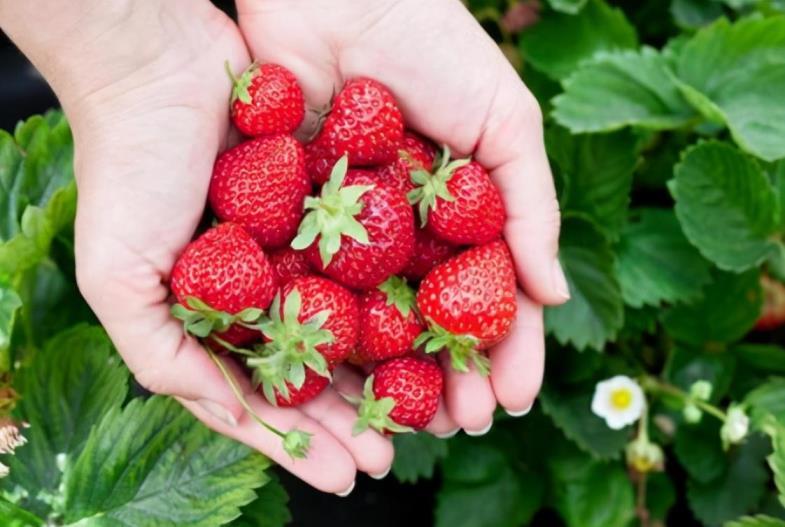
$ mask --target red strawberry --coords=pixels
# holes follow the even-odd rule
[[[186,330],[199,337],[206,337],[215,331],[222,340],[234,345],[242,345],[261,336],[256,331],[234,324],[238,319],[250,323],[261,315],[261,311],[269,306],[276,289],[272,268],[263,251],[249,234],[237,224],[224,223],[210,229],[186,246],[172,268],[170,282],[171,288],[179,304],[173,308],[173,314],[184,321]]]
[[[432,420],[437,410],[443,385],[443,376],[441,370],[433,360],[414,357],[402,357],[389,360],[377,366],[366,382],[362,401],[358,411],[358,419],[354,427],[355,436],[370,427],[381,432],[408,432],[425,428]]]
[[[320,185],[324,184],[329,178],[332,169],[337,160],[330,157],[325,148],[320,143],[312,142],[304,145],[305,157],[305,167],[307,173],[315,184]]]
[[[215,213],[221,220],[239,223],[249,231],[263,247],[276,247],[288,244],[294,236],[303,213],[303,201],[311,189],[311,183],[304,169],[304,154],[301,146],[292,136],[280,135],[263,138],[258,138],[241,144],[221,154],[216,161],[209,191],[209,201]]]
[[[304,96],[295,76],[287,69],[277,64],[262,64],[252,63],[239,78],[235,78],[227,64],[227,69],[233,82],[231,106],[232,119],[237,128],[245,135],[254,136],[282,134],[291,134],[298,128],[303,119],[305,111]]]
[[[410,258],[414,244],[414,213],[401,192],[379,182],[378,176],[370,172],[357,170],[347,172],[346,158],[342,157],[334,167],[329,181],[322,188],[321,197],[306,198],[305,207],[309,209],[300,226],[298,236],[292,241],[292,248],[305,250],[313,267],[346,286],[361,289],[375,287],[390,276],[400,271]]]
[[[414,310],[415,296],[414,291],[400,278],[393,276],[374,289],[368,290],[360,297],[360,336],[356,352],[356,358],[363,363],[387,359],[404,355],[411,351],[415,339],[424,329]]]
[[[467,359],[471,359],[482,373],[488,373],[488,360],[477,351],[486,349],[500,342],[509,332],[516,315],[516,279],[511,256],[505,242],[498,240],[481,246],[471,248],[435,267],[421,282],[417,295],[417,305],[430,329],[419,337],[414,345],[419,346],[427,341],[425,352],[433,353],[445,347],[450,351],[453,367],[460,371],[467,371]]]
[[[764,294],[764,302],[760,316],[754,328],[758,330],[771,330],[776,329],[785,325],[785,286],[780,282],[773,279],[766,275],[761,275],[761,283]]]
[[[315,140],[319,145],[325,149],[326,157],[336,160],[347,154],[350,166],[359,166],[391,163],[396,159],[403,136],[403,117],[392,94],[385,86],[374,80],[366,78],[357,78],[347,82],[335,98],[332,108]]]
[[[468,159],[450,161],[449,149],[445,147],[439,167],[432,174],[425,171],[412,171],[412,177],[418,187],[407,195],[411,204],[417,204],[422,226],[427,224],[429,229],[442,240],[455,244],[480,245],[500,237],[505,221],[505,211],[501,196],[486,170],[479,164]]]
[[[433,164],[436,153],[436,149],[430,142],[411,132],[406,131],[399,152],[399,158],[392,162],[376,169],[382,180],[395,186],[406,194],[416,187],[411,178],[411,170],[422,170],[429,171]]]
[[[276,400],[276,406],[283,407],[292,407],[301,405],[313,399],[320,394],[330,383],[329,378],[319,375],[310,369],[306,369],[304,383],[299,389],[294,387],[291,383],[286,383],[288,393],[283,394],[276,390],[275,396]]]
[[[276,295],[269,310],[270,319],[258,324],[267,341],[258,355],[247,360],[247,365],[253,369],[255,382],[262,385],[262,391],[271,402],[275,400],[275,391],[283,392],[287,382],[299,390],[303,385],[309,368],[323,377],[329,377],[329,368],[347,359],[357,343],[359,311],[356,298],[351,292],[331,280],[316,276],[297,277],[283,287],[280,295]]]
[[[269,260],[272,265],[277,284],[282,287],[295,278],[311,274],[311,272],[307,257],[304,252],[295,250],[289,247],[285,247],[270,253]]]
[[[414,281],[422,279],[434,266],[446,260],[457,252],[458,248],[435,237],[426,229],[417,228],[415,231],[415,239],[414,250],[412,256],[407,264],[400,273],[408,279]]]

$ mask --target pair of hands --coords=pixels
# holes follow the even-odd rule
[[[559,211],[543,142],[540,109],[502,53],[458,0],[367,0],[237,0],[239,27],[205,0],[161,0],[141,3],[81,1],[88,7],[74,28],[82,34],[58,52],[80,57],[69,62],[25,46],[23,34],[17,41],[53,84],[72,123],[76,144],[76,170],[79,194],[76,234],[77,271],[80,288],[140,383],[152,391],[172,395],[209,427],[259,450],[319,490],[343,494],[351,490],[358,470],[377,476],[387,473],[394,451],[388,439],[371,431],[352,437],[355,412],[333,388],[297,410],[271,407],[246,384],[247,398],[258,414],[282,431],[298,428],[314,434],[308,459],[294,461],[280,448],[280,439],[258,426],[243,410],[215,365],[196,341],[183,335],[181,324],[169,316],[167,276],[178,253],[192,237],[204,207],[215,154],[238,140],[229,130],[228,103],[230,84],[222,66],[227,59],[237,73],[254,60],[280,63],[296,73],[310,107],[321,108],[348,77],[369,76],[389,86],[398,99],[409,126],[463,154],[471,154],[490,170],[503,195],[509,217],[504,233],[516,261],[520,286],[518,320],[510,337],[490,352],[492,376],[456,373],[445,363],[445,399],[428,431],[445,437],[461,428],[475,435],[489,429],[497,402],[512,414],[524,414],[533,404],[543,377],[544,347],[542,304],[559,304],[568,298],[567,286],[557,259]],[[336,372],[336,390],[359,393],[362,380],[347,370]],[[17,40],[11,22],[8,33]]]

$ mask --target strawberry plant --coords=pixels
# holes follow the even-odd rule
[[[500,414],[485,436],[438,439],[423,432],[396,435],[393,472],[402,485],[437,478],[433,524],[439,527],[694,525],[738,527],[785,527],[785,355],[782,308],[785,274],[785,6],[781,0],[683,0],[636,2],[625,0],[466,0],[468,6],[510,59],[542,106],[546,143],[562,209],[560,255],[572,297],[566,305],[546,309],[547,374],[537,402],[525,417]],[[393,432],[421,428],[433,417],[443,380],[431,358],[403,357],[413,341],[432,351],[447,348],[456,368],[488,365],[482,350],[503,337],[515,321],[514,284],[508,249],[497,239],[505,220],[501,199],[483,166],[453,158],[408,130],[388,88],[370,79],[354,79],[339,91],[312,141],[303,147],[287,135],[255,138],[222,154],[210,192],[210,203],[223,223],[206,232],[224,232],[232,257],[194,242],[171,283],[190,333],[208,337],[216,353],[242,352],[262,394],[280,406],[301,404],[323,391],[337,362],[381,360],[368,378],[357,425]],[[209,431],[172,401],[140,392],[75,287],[72,226],[76,202],[71,134],[61,112],[50,112],[0,134],[0,517],[5,525],[284,525],[289,519],[284,488],[268,473],[266,458]],[[255,65],[234,80],[233,122],[249,135],[291,134],[303,118],[302,93],[291,73],[276,67]],[[497,285],[476,314],[458,308],[480,302],[456,277],[468,274]],[[266,150],[267,160],[249,172],[266,199],[247,193],[245,157],[250,150]],[[236,299],[218,287],[223,280],[251,270]],[[367,129],[341,135],[350,112],[369,116]],[[447,289],[466,302],[441,306],[438,300]],[[201,274],[189,268],[201,256],[211,265]],[[461,252],[444,240],[478,246]],[[394,274],[419,282],[419,294]],[[269,97],[265,82],[285,86]],[[412,313],[428,315],[427,329]],[[269,282],[282,286],[275,299]],[[311,183],[324,186],[311,197]]]

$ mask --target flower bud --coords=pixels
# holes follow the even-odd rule
[[[743,441],[746,437],[749,431],[749,418],[746,414],[741,406],[732,405],[727,412],[726,419],[720,431],[720,433],[724,448],[728,448],[732,444],[737,444]]]

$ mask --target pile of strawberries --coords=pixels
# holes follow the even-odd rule
[[[368,376],[358,411],[357,434],[368,427],[388,433],[425,428],[436,413],[443,386],[442,372],[431,354],[443,351],[454,369],[467,372],[471,365],[486,375],[490,364],[483,351],[504,339],[516,317],[515,276],[509,249],[501,237],[505,219],[503,200],[485,168],[470,159],[452,159],[446,146],[440,155],[430,141],[405,129],[402,114],[390,90],[372,78],[350,79],[334,97],[330,111],[323,116],[313,140],[304,145],[293,136],[305,117],[304,95],[294,75],[277,64],[253,65],[234,81],[231,107],[234,124],[249,139],[222,153],[215,162],[208,199],[217,222],[184,249],[172,269],[170,284],[178,303],[172,312],[183,321],[187,332],[202,339],[213,352],[231,354],[246,366],[256,386],[272,405],[297,406],[314,398],[331,383],[331,371],[345,361]]]

